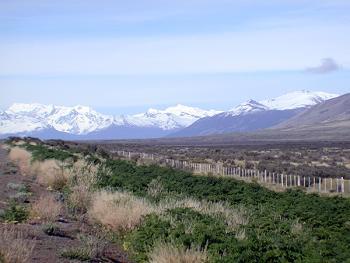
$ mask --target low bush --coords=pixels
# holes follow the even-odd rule
[[[58,161],[54,160],[43,160],[45,161],[38,162],[34,162],[32,166],[34,168],[32,168],[35,172],[37,180],[40,184],[51,188],[54,190],[62,190],[66,185],[68,180],[69,174],[69,172],[64,168],[64,164],[62,163],[58,163]]]
[[[178,244],[197,244],[193,238],[193,231],[189,238],[186,233],[192,229],[202,229],[195,236],[204,236],[202,241],[217,240],[208,244],[208,253],[213,257],[213,262],[306,262],[310,261],[315,262],[330,261],[343,262],[350,258],[350,229],[348,225],[350,214],[350,199],[338,197],[324,197],[314,194],[306,194],[299,190],[289,190],[279,193],[274,192],[264,188],[255,183],[248,183],[229,178],[220,178],[200,176],[195,176],[190,173],[153,165],[149,166],[138,166],[131,162],[116,160],[107,160],[101,167],[98,178],[98,186],[129,191],[138,196],[149,197],[149,184],[155,180],[162,182],[162,191],[173,194],[181,194],[199,200],[216,203],[222,202],[233,207],[245,207],[249,212],[249,216],[239,216],[234,220],[232,232],[227,234],[227,224],[221,218],[210,215],[211,221],[206,224],[210,227],[223,226],[220,231],[210,229],[209,233],[203,228],[197,226],[191,228],[189,223],[180,233],[176,228],[169,232],[172,222],[176,225],[181,218],[168,215],[168,218],[154,214],[154,216],[146,216],[139,227],[133,231],[127,245],[132,248],[141,259],[146,260],[144,255],[148,253],[147,248],[152,247],[154,240],[170,236],[179,236]],[[179,237],[187,237],[191,242],[184,240]],[[240,214],[245,215],[245,210]],[[302,226],[302,231],[297,230]]]
[[[106,245],[105,241],[102,240],[94,236],[80,234],[77,239],[81,242],[81,246],[72,248],[65,249],[61,252],[61,256],[72,260],[88,261],[94,259],[99,258],[103,255]]]
[[[57,220],[62,211],[62,204],[58,201],[57,201],[53,195],[44,195],[46,196],[42,196],[32,205],[31,212],[31,216],[37,218],[44,220],[44,221],[53,222]]]
[[[31,160],[32,156],[31,153],[22,148],[18,147],[12,147],[9,153],[9,159],[15,163],[19,168],[21,174],[24,175],[31,175]]]
[[[64,161],[68,159],[71,159],[76,160],[77,158],[75,155],[67,151],[59,149],[50,148],[47,146],[40,144],[38,145],[26,144],[25,147],[27,150],[31,152],[33,161],[42,161],[50,159],[53,159],[58,160],[63,162]]]
[[[26,186],[26,185],[18,183],[13,183],[11,182],[7,184],[7,188],[13,190],[15,190],[21,192],[28,192],[28,190]]]
[[[0,217],[7,222],[12,222],[19,223],[25,221],[28,217],[28,213],[25,207],[19,204],[12,200],[11,200],[8,208],[5,209],[3,215]]]
[[[29,202],[29,198],[31,195],[31,193],[25,192],[18,192],[12,195],[10,195],[10,200],[13,200],[14,202],[21,203],[27,203]]]
[[[66,233],[59,228],[60,227],[52,223],[47,223],[42,226],[42,231],[46,234],[50,236],[67,237]]]
[[[90,210],[88,212],[91,220],[96,221],[99,223],[116,231],[127,231],[133,229],[140,224],[142,217],[153,212],[155,208],[148,201],[142,198],[138,198],[128,193],[124,192],[114,192],[102,191],[94,194]]]
[[[197,249],[193,248],[189,248],[179,247],[173,244],[169,243],[160,243],[156,244],[152,251],[149,255],[149,263],[179,263],[177,262],[185,263],[203,263],[208,261],[208,258],[206,250]]]

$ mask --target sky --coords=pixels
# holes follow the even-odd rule
[[[350,92],[350,1],[346,0],[283,0],[230,0],[130,0],[126,1],[114,0],[0,0],[0,108],[4,109],[15,102],[66,105],[87,105],[105,113],[122,114],[136,113],[151,107],[162,108],[179,103],[203,108],[228,109],[250,98],[258,100],[274,97],[295,90],[323,91],[341,94]]]

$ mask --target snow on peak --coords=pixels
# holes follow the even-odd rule
[[[47,128],[53,128],[58,131],[79,135],[86,134],[106,128],[112,125],[123,126],[151,127],[166,130],[185,128],[201,118],[208,117],[221,113],[222,111],[200,109],[179,104],[160,110],[152,108],[145,112],[133,115],[121,116],[104,115],[87,106],[79,105],[72,107],[50,105],[46,105],[37,103],[30,104],[20,103],[14,103],[5,111],[0,111],[0,134],[12,134],[29,132]],[[249,100],[222,114],[234,116],[242,115],[267,110],[284,110],[308,107],[324,101],[338,96],[339,95],[322,92],[312,92],[303,90],[293,92],[271,99],[261,101]]]
[[[52,127],[58,131],[74,134],[84,134],[107,127],[113,123],[113,116],[103,115],[86,106],[78,105],[73,107],[46,105],[35,103],[31,104],[15,103],[6,110],[6,112],[11,118],[10,122],[16,123],[16,125],[1,123],[0,133],[4,133],[4,127],[12,127],[6,129],[6,133],[12,133],[17,132],[18,128],[22,132],[26,131],[30,132],[41,128]],[[19,125],[22,120],[23,124]],[[12,132],[11,129],[15,129]]]
[[[147,112],[134,115],[126,117],[126,121],[131,125],[145,127],[157,127],[166,130],[176,129],[186,127],[190,125],[200,118],[211,116],[220,113],[220,111],[210,110],[205,110],[198,108],[178,104],[178,105],[167,108],[163,110],[159,110],[151,108]]]
[[[215,115],[219,113],[221,113],[221,111],[213,110],[206,110],[195,107],[191,107],[180,104],[178,104],[175,106],[169,107],[164,110],[165,113],[169,113],[173,114],[177,116],[190,116],[194,118],[201,118]]]
[[[175,106],[166,108],[165,110],[151,109],[143,113],[126,116],[114,116],[101,114],[89,107],[81,105],[71,107],[63,106],[46,105],[35,103],[31,104],[15,103],[4,112],[0,114],[0,133],[6,133],[29,132],[40,129],[49,128],[53,128],[58,131],[78,135],[86,134],[106,128],[112,125],[121,126],[126,126],[153,127],[168,130],[182,128],[188,126],[200,118],[215,115],[220,111],[210,110],[208,111],[197,108],[190,107],[179,104]]]
[[[255,112],[261,111],[268,110],[268,107],[254,100],[251,99],[247,101],[240,104],[236,107],[227,112],[226,115],[234,116],[243,115]]]
[[[54,109],[54,105],[47,105],[36,103],[31,104],[21,103],[14,103],[8,108],[6,112],[10,114],[19,114],[26,115],[34,117],[35,116],[45,117],[50,114],[51,114]]]
[[[241,104],[225,113],[226,115],[235,116],[247,114],[259,111],[272,110],[286,110],[302,108],[309,107],[317,104],[332,98],[339,96],[340,95],[323,92],[313,92],[305,90],[296,91],[285,94],[272,99],[263,100],[258,102],[254,100],[249,100]]]
[[[278,97],[261,101],[260,103],[266,105],[269,109],[282,110],[295,109],[300,108],[309,107],[329,99],[336,97],[340,95],[323,92],[313,92],[305,90],[300,90],[302,91],[297,91],[288,93]]]

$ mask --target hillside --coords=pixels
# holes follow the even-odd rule
[[[173,137],[179,137],[200,136],[222,134],[236,132],[252,132],[273,127],[295,116],[304,110],[332,98],[336,97],[338,95],[321,92],[312,92],[303,90],[288,93],[278,97],[261,101],[249,100],[226,112],[200,119],[195,122],[191,125],[181,130],[170,135]]]
[[[278,125],[274,129],[285,131],[315,131],[326,130],[334,129],[334,133],[338,129],[346,130],[350,132],[350,93],[328,100],[313,107]]]

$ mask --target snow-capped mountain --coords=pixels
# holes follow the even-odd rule
[[[302,90],[288,93],[277,97],[276,98],[263,100],[258,102],[252,99],[245,102],[226,112],[227,115],[233,116],[237,116],[256,112],[260,111],[271,110],[289,110],[309,107],[317,104],[340,95],[323,92],[313,92]]]
[[[249,100],[225,112],[214,110],[205,110],[198,108],[185,106],[180,104],[161,110],[152,108],[145,112],[133,115],[114,116],[102,114],[89,107],[79,105],[72,107],[51,105],[15,103],[6,110],[0,112],[0,136],[15,135],[22,135],[41,136],[47,138],[76,138],[92,139],[147,138],[165,136],[177,132],[177,136],[190,136],[237,131],[250,131],[270,127],[290,118],[304,109],[339,95],[322,92],[296,91],[271,99],[259,101]]]
[[[143,127],[159,127],[164,130],[171,130],[186,127],[190,125],[198,119],[206,117],[216,115],[222,111],[210,110],[205,110],[198,108],[185,106],[180,104],[176,105],[177,106],[166,108],[165,110],[149,109],[147,112],[126,117],[126,122],[130,125],[138,126]]]
[[[272,127],[281,123],[310,107],[323,102],[327,100],[338,96],[339,95],[322,92],[312,92],[303,90],[289,93],[272,99],[263,100],[258,102],[254,100],[249,100],[240,104],[229,111],[218,114],[211,117],[200,119],[187,127],[170,135],[178,137],[197,136],[235,132],[248,132]]]
[[[288,93],[273,99],[268,99],[259,102],[264,105],[268,108],[272,110],[284,110],[300,108],[309,107],[330,99],[340,96],[338,94],[334,94],[323,92],[313,92],[305,90],[297,91]]]
[[[226,116],[236,116],[243,115],[260,111],[268,110],[269,108],[266,106],[256,101],[251,99],[252,100],[249,100],[240,104],[234,108],[225,113]]]
[[[52,129],[59,132],[75,135],[86,135],[110,128],[110,127],[117,128],[125,127],[158,129],[166,131],[169,130],[174,130],[186,127],[200,118],[215,115],[221,111],[209,110],[209,111],[182,105],[177,105],[164,110],[150,109],[147,112],[133,115],[121,116],[104,115],[96,111],[89,107],[79,105],[72,107],[37,104],[31,104],[15,103],[4,112],[0,112],[0,134],[6,134],[31,133],[46,129]]]
[[[77,135],[89,133],[93,131],[105,128],[113,123],[113,116],[104,115],[99,113],[88,107],[79,105],[74,107],[69,107],[38,104],[28,104],[16,103],[9,107],[6,113],[14,118],[25,120],[31,123],[40,123],[40,127],[34,127],[31,125],[27,125],[27,130],[22,129],[22,131],[20,132],[37,130],[39,128],[51,127],[58,131]]]

